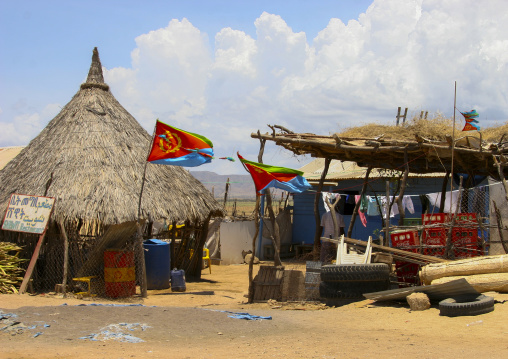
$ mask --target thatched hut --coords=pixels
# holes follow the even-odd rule
[[[211,217],[224,215],[222,208],[207,189],[183,167],[147,164],[143,193],[140,200],[145,165],[152,137],[115,98],[104,80],[98,52],[94,47],[91,66],[86,80],[71,100],[25,148],[0,171],[0,207],[5,210],[12,193],[52,197],[56,199],[45,242],[33,278],[39,288],[54,288],[55,283],[62,283],[63,254],[62,225],[69,239],[69,276],[100,275],[100,266],[103,250],[109,248],[137,247],[134,241],[138,220],[143,224],[144,238],[152,238],[152,223],[165,222],[170,227],[185,223],[185,229],[178,248],[172,246],[173,253],[172,264],[187,271],[187,275],[200,277],[201,263],[196,256],[194,262],[190,264],[189,249],[199,254],[205,240],[207,224]],[[26,256],[30,256],[36,241],[36,236],[16,232],[0,231],[0,240],[16,242],[25,246]]]

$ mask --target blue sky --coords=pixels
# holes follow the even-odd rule
[[[256,160],[259,144],[249,134],[258,130],[269,131],[267,124],[279,124],[297,132],[309,132],[326,135],[350,126],[372,122],[393,124],[398,106],[408,107],[411,114],[421,110],[453,116],[453,81],[457,81],[457,106],[465,111],[477,108],[482,126],[505,123],[508,113],[508,2],[502,0],[482,2],[470,0],[282,1],[122,1],[118,0],[86,1],[0,1],[0,146],[25,145],[39,133],[79,89],[88,72],[93,48],[98,47],[106,81],[117,100],[151,133],[156,118],[180,128],[209,137],[214,143],[217,156],[233,156],[238,150],[246,158]],[[296,158],[275,145],[265,149],[265,163],[299,168],[311,158]],[[244,173],[238,162],[216,161],[198,168],[223,174]]]

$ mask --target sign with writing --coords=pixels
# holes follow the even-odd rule
[[[39,234],[43,233],[54,206],[55,198],[51,197],[32,196],[28,195],[12,194],[4,218],[2,229],[6,230]]]

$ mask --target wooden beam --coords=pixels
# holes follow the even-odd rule
[[[373,249],[398,255],[401,258],[415,259],[422,262],[429,263],[436,263],[447,262],[448,260],[441,258],[411,252],[399,249],[389,247],[372,243],[371,245]],[[368,241],[363,241],[345,237],[344,242],[362,247],[366,247]],[[326,241],[338,244],[339,241],[322,237],[321,240]]]

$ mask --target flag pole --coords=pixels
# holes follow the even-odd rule
[[[137,236],[139,259],[141,280],[140,287],[142,297],[145,298],[147,297],[147,283],[146,268],[144,256],[143,238],[142,234],[141,219],[141,204],[142,196],[144,188],[145,181],[148,162],[148,156],[151,150],[153,139],[155,135],[156,131],[157,122],[156,121],[151,139],[149,145],[148,154],[145,161],[144,170],[141,187],[138,204],[137,232]]]
[[[450,216],[452,213],[452,207],[453,197],[452,193],[453,191],[453,187],[454,163],[454,159],[455,137],[455,121],[456,103],[456,99],[457,85],[455,80],[454,97],[453,118],[452,139],[452,144],[451,163],[451,167],[450,194]]]

